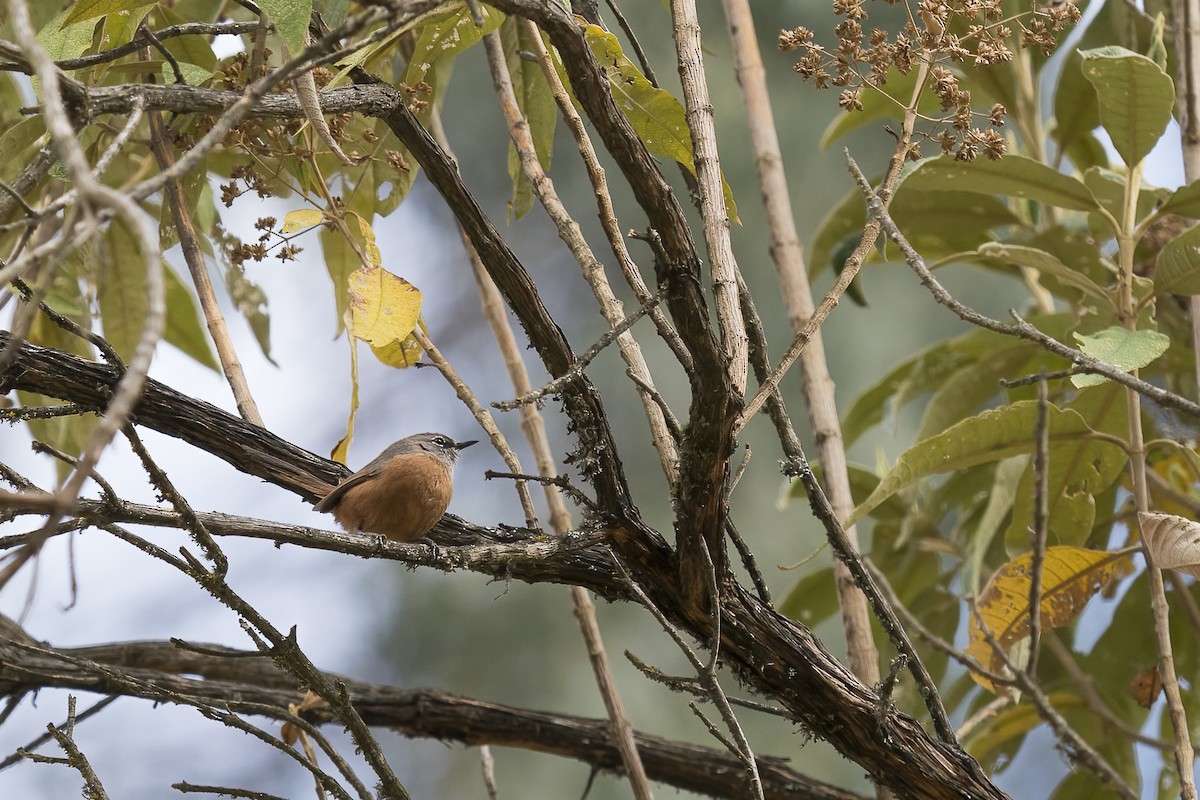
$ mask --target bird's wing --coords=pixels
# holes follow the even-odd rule
[[[328,513],[336,507],[348,490],[378,476],[381,468],[372,468],[368,467],[352,475],[337,486],[314,506],[315,510],[321,513]]]

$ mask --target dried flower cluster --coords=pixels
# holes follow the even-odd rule
[[[839,106],[848,111],[862,110],[862,91],[883,88],[891,70],[907,76],[923,58],[930,64],[928,87],[940,98],[943,116],[934,118],[935,129],[922,135],[938,143],[943,151],[968,162],[982,153],[996,160],[1006,151],[1006,142],[997,129],[1003,126],[1006,110],[998,103],[985,113],[973,110],[971,92],[960,87],[958,75],[950,65],[971,64],[982,67],[1012,60],[1014,47],[1037,47],[1047,54],[1057,45],[1056,34],[1080,19],[1080,12],[1072,1],[1036,7],[1024,14],[1004,18],[1001,0],[923,0],[909,5],[909,20],[896,35],[877,28],[865,32],[866,0],[833,0],[834,13],[843,19],[836,27],[837,47],[831,51],[815,41],[813,31],[802,27],[780,32],[779,47],[784,52],[801,51],[795,71],[819,88],[840,87]],[[919,146],[914,145],[909,154],[912,159],[920,157]],[[986,128],[977,127],[975,120],[986,118]],[[910,98],[896,98],[901,106]],[[883,0],[892,6],[900,0]]]

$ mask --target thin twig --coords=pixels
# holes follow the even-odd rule
[[[622,336],[635,324],[662,301],[661,293],[652,298],[650,302],[640,307],[632,314],[621,320],[618,324],[603,335],[585,352],[577,357],[575,365],[567,372],[539,388],[508,401],[492,402],[493,407],[503,411],[513,410],[519,406],[536,402],[549,395],[559,393],[584,372],[589,364],[607,347]]]
[[[251,393],[246,376],[236,352],[222,311],[216,297],[202,248],[186,200],[182,179],[176,178],[167,182],[165,193],[175,225],[181,249],[199,299],[209,333],[213,340],[224,375],[231,389],[240,415],[249,422],[264,428],[264,422]],[[159,112],[152,112],[149,117],[152,149],[161,170],[168,170],[175,161],[167,133]]]
[[[617,220],[604,169],[600,162],[585,125],[559,76],[549,52],[541,38],[541,32],[529,20],[520,20],[525,30],[562,116],[573,136],[587,172],[597,203],[600,221],[606,237],[627,282],[640,304],[649,302],[651,294],[637,266],[630,256]],[[660,309],[653,309],[650,315],[659,333],[685,370],[693,369],[692,357],[672,322]]]
[[[688,645],[683,635],[634,580],[619,558],[613,552],[612,557],[614,566],[636,600],[652,614],[692,665],[708,698],[719,710],[728,727],[735,737],[736,743],[728,741],[693,705],[693,709],[708,726],[711,733],[746,765],[756,797],[762,798],[763,791],[756,760],[726,696],[716,677],[716,644],[710,644],[711,651],[709,663],[705,664]],[[709,597],[713,610],[711,616],[719,620],[720,610],[719,598],[715,593]],[[715,570],[712,570],[711,591],[715,584]],[[713,564],[705,548],[704,553],[709,564]]]
[[[419,324],[413,331],[413,335],[433,364],[452,387],[459,398],[471,411],[476,420],[487,434],[492,444],[513,473],[522,473],[520,462],[490,413],[477,398],[474,393],[462,380],[452,366],[434,345]],[[527,484],[522,480],[517,480],[516,487],[525,516],[527,527],[536,528],[540,527]]]
[[[45,763],[61,763],[72,767],[79,772],[85,783],[84,794],[91,800],[109,800],[109,796],[86,756],[79,748],[74,739],[74,730],[76,722],[76,699],[74,695],[68,695],[68,716],[63,730],[53,724],[47,725],[47,730],[66,754],[66,759],[53,758],[22,750],[17,751],[31,761]]]
[[[569,370],[557,379],[565,383],[576,380],[582,369],[609,341],[616,340],[619,351],[628,368],[652,385],[653,379],[639,344],[627,330],[642,315],[651,311],[661,299],[661,295],[643,303],[638,312],[627,319],[608,281],[605,269],[588,244],[579,225],[570,215],[544,170],[531,135],[529,125],[521,110],[513,88],[500,35],[494,32],[484,37],[484,44],[497,97],[522,168],[542,206],[554,224],[557,234],[575,259],[611,330]],[[658,405],[644,392],[638,392],[650,426],[652,439],[668,481],[674,485],[678,469],[678,456],[673,438],[669,434]],[[540,34],[535,31],[532,38],[540,45]]]
[[[1031,550],[1029,604],[1030,611],[1029,628],[1029,655],[1026,669],[1030,676],[1036,677],[1042,629],[1041,613],[1043,572],[1048,533],[1049,509],[1049,433],[1047,385],[1043,380],[1038,386],[1037,416],[1035,426],[1035,450],[1033,458],[1034,488],[1033,528],[1031,532]]]
[[[974,602],[969,601],[970,610],[996,656],[1013,675],[1014,682],[1033,702],[1040,716],[1051,728],[1065,747],[1069,748],[1074,762],[1090,771],[1109,789],[1125,800],[1138,800],[1139,796],[1109,764],[1106,759],[1078,734],[1054,707],[1048,696],[1034,678],[1012,662],[1004,648],[980,617],[978,609]]]
[[[4,759],[0,761],[0,772],[23,760],[22,751],[29,752],[49,741],[54,737],[48,732],[39,736]],[[113,702],[118,699],[119,695],[113,694],[103,698],[81,713],[77,714],[74,718],[74,723],[77,725],[105,708]]]
[[[495,762],[489,745],[484,744],[479,746],[481,765],[481,769],[485,787],[489,800],[498,800],[498,795],[496,778],[495,773]]]

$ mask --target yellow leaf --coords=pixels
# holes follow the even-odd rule
[[[354,212],[350,212],[358,224],[360,233],[364,241],[364,250],[363,254],[370,265],[376,267],[382,267],[382,258],[381,253],[377,245],[373,230],[368,222],[361,216]]]
[[[1128,572],[1131,567],[1131,555],[1066,546],[1057,546],[1046,549],[1039,604],[1042,629],[1058,628],[1072,623],[1094,595]],[[993,574],[976,602],[980,619],[1006,653],[1029,635],[1031,568],[1032,553],[1027,553],[1004,565]],[[992,672],[1003,673],[1005,669],[1001,657],[995,652],[977,618],[972,616],[969,626],[969,642],[966,653]],[[972,678],[990,692],[999,693],[998,687],[984,677],[972,672]]]
[[[357,412],[359,405],[359,391],[357,348],[357,341],[352,337],[347,337],[350,345],[350,362],[352,387],[346,434],[337,444],[331,453],[331,459],[343,464],[347,462],[349,446],[352,441]],[[351,313],[347,311],[344,318],[344,323],[348,329],[351,328]]]
[[[411,335],[419,320],[422,298],[420,291],[410,283],[380,267],[365,267],[354,271],[349,278],[350,306],[349,330],[354,337],[368,343],[378,358],[391,366],[404,367],[411,363],[403,344]]]
[[[280,233],[287,234],[321,224],[324,218],[323,214],[319,209],[304,208],[287,212]]]

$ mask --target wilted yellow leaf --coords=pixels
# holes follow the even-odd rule
[[[1062,627],[1075,620],[1092,597],[1127,572],[1131,565],[1131,556],[1126,553],[1114,553],[1067,546],[1057,546],[1046,549],[1041,585],[1040,610],[1041,624],[1044,629]],[[1032,553],[1027,553],[1004,565],[994,573],[977,600],[978,616],[1006,653],[1029,634],[1031,570]],[[969,642],[966,653],[992,672],[1004,673],[1003,660],[993,649],[974,615],[969,624]],[[998,688],[984,677],[972,672],[972,679],[995,694]]]
[[[283,234],[287,234],[318,225],[322,223],[324,216],[320,210],[308,208],[303,208],[288,212],[285,216],[280,232]]]
[[[349,278],[350,306],[350,333],[356,338],[368,343],[378,358],[389,365],[399,367],[409,366],[413,360],[403,347],[419,321],[422,298],[420,291],[410,283],[380,267],[365,267],[354,271]]]

